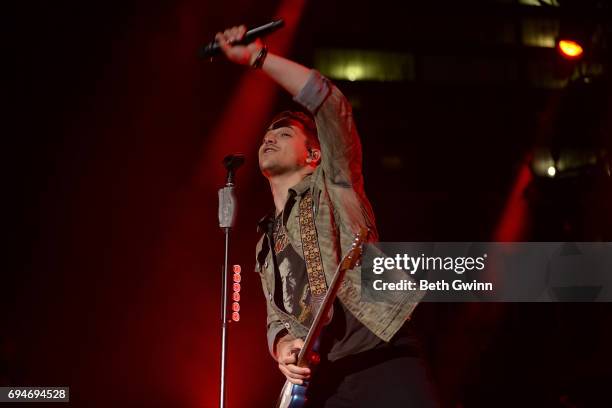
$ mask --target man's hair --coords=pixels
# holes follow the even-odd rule
[[[272,119],[268,128],[269,130],[292,125],[297,125],[301,127],[306,137],[306,146],[309,150],[313,148],[320,149],[320,144],[318,139],[317,130],[314,120],[311,115],[305,113],[300,111],[292,111],[286,110],[278,114]]]

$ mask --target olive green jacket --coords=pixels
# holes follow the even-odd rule
[[[373,211],[364,191],[361,167],[362,154],[360,140],[353,120],[351,106],[341,92],[325,77],[313,69],[305,86],[294,99],[311,112],[314,116],[321,148],[321,163],[313,173],[291,188],[285,214],[287,232],[290,243],[301,256],[302,247],[298,216],[300,199],[308,190],[312,191],[314,216],[320,250],[326,279],[329,284],[343,255],[348,251],[356,233],[363,225],[371,230],[368,241],[377,241],[377,234]],[[360,266],[348,271],[337,297],[356,318],[382,340],[389,341],[409,317],[424,293],[414,291],[384,292],[384,301],[361,302],[361,275]],[[267,306],[267,333],[269,349],[272,355],[275,339],[284,329],[294,336],[304,338],[308,329],[291,316],[278,308],[274,301],[275,285],[275,276],[270,239],[262,227],[264,233],[258,243],[256,250],[256,270],[260,275]]]

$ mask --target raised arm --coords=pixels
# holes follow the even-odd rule
[[[292,96],[296,96],[303,87],[308,79],[310,73],[309,69],[299,64],[272,53],[268,53],[261,68],[267,74],[276,82],[289,92]],[[258,40],[246,46],[231,46],[230,42],[239,40],[243,37],[246,31],[245,25],[231,28],[221,33],[217,33],[216,39],[228,59],[236,63],[243,65],[252,65],[263,48],[263,44]]]
[[[260,69],[291,94],[296,102],[308,109],[314,115],[321,147],[321,164],[328,179],[334,184],[338,186],[355,188],[360,193],[363,188],[361,169],[361,144],[354,124],[351,106],[341,92],[328,80],[316,71],[274,54],[268,53]],[[263,45],[259,40],[246,46],[232,46],[230,42],[240,40],[246,31],[244,26],[229,29],[215,36],[228,60],[244,65],[252,66],[263,49]]]

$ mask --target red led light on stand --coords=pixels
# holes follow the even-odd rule
[[[233,277],[233,284],[232,289],[233,287],[232,300],[233,300],[232,307],[232,318],[231,316],[232,321],[237,322],[241,319],[239,314],[240,308],[239,300],[240,302],[240,296],[241,284],[240,286],[241,278],[241,265],[233,265],[232,271],[234,272]]]

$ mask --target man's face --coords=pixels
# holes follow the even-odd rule
[[[295,171],[299,170],[308,164],[307,160],[309,156],[309,152],[306,146],[306,137],[300,126],[291,124],[285,126],[268,129],[262,141],[259,151],[259,165],[262,172],[267,177]]]

